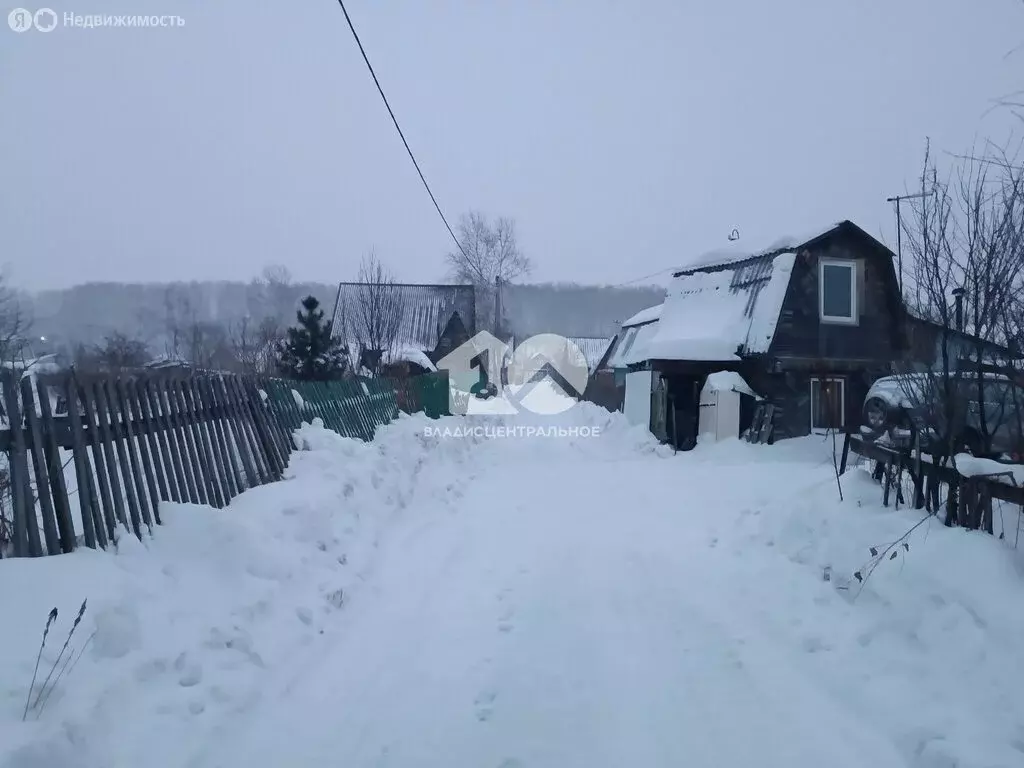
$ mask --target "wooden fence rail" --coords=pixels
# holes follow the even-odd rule
[[[866,440],[859,434],[846,432],[838,468],[840,474],[845,472],[851,452],[876,462],[875,477],[881,481],[883,490],[883,506],[889,506],[891,493],[895,492],[897,506],[903,503],[935,514],[945,502],[948,514],[962,525],[967,524],[973,528],[982,528],[992,533],[992,501],[997,500],[1024,508],[1024,488],[1003,480],[1009,472],[991,476],[983,475],[965,477],[949,464],[936,464],[926,456],[900,451]],[[909,478],[913,495],[909,501],[904,497],[901,478],[905,475]]]
[[[5,543],[13,556],[38,556],[72,551],[80,545],[104,548],[123,527],[140,537],[160,522],[161,501],[203,504],[221,508],[246,489],[281,479],[294,446],[291,432],[319,417],[327,428],[347,437],[370,441],[378,427],[395,419],[399,412],[424,412],[435,418],[448,412],[448,382],[444,373],[399,381],[367,379],[326,382],[298,382],[271,378],[182,371],[157,371],[123,376],[87,375],[72,373],[20,376],[5,369],[0,372],[0,425],[0,473],[4,456],[9,497],[0,508],[0,556]]]

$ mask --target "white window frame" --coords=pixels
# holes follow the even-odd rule
[[[845,378],[837,376],[818,376],[810,378],[810,423],[812,432],[819,431],[823,432],[827,431],[828,427],[819,427],[814,424],[817,411],[813,383],[818,381],[819,387],[819,398],[820,396],[822,382],[838,382],[840,386],[840,429],[845,429],[845,386],[846,382]]]
[[[857,286],[858,277],[857,264],[856,260],[830,259],[820,259],[819,264],[819,315],[822,322],[838,324],[856,325],[859,321],[858,293]],[[838,316],[826,314],[824,297],[824,271],[827,266],[847,268],[851,276],[850,284],[851,300],[851,316]]]

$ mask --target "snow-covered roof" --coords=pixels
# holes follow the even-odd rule
[[[393,364],[401,362],[407,362],[415,364],[423,368],[428,371],[433,372],[437,370],[436,366],[423,351],[414,347],[403,346],[390,350],[384,351],[382,355],[382,362],[386,364]]]
[[[23,371],[25,372],[30,371],[34,373],[50,373],[59,371],[60,367],[58,364],[56,354],[47,354],[39,357],[17,360],[0,362],[0,367]]]
[[[757,399],[762,399],[747,383],[739,373],[734,371],[717,371],[708,375],[705,385],[706,390],[714,392],[733,391],[743,394],[746,394]]]
[[[794,251],[770,251],[765,254],[745,257],[736,263],[696,268],[677,274],[672,282],[655,334],[645,349],[649,359],[719,361],[738,360],[740,354],[755,354],[767,352],[772,340],[795,261]]]
[[[795,252],[802,247],[844,225],[849,222],[835,222],[823,228],[813,229],[798,235],[786,236],[778,239],[766,247],[753,249],[749,249],[738,246],[720,249],[716,249],[701,255],[675,273],[676,275],[698,269],[704,269],[723,266],[741,261],[766,255],[772,253],[787,251]]]
[[[623,322],[622,327],[626,328],[652,322],[656,320],[660,317],[664,303],[663,302],[653,306],[649,307],[638,312],[627,320]]]
[[[656,337],[658,330],[658,322],[651,322],[636,327],[636,335],[631,345],[622,352],[621,360],[624,365],[632,365],[644,362],[650,359],[650,343]]]
[[[567,339],[579,348],[587,362],[588,370],[594,371],[601,359],[604,355],[612,341],[612,338],[569,337]]]
[[[624,368],[630,365],[638,364],[650,359],[647,351],[651,340],[656,334],[659,323],[655,320],[643,324],[624,327],[606,364],[610,368]]]

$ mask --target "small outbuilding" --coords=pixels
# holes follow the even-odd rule
[[[699,411],[698,439],[702,442],[716,442],[731,438],[738,438],[744,428],[749,427],[753,417],[755,403],[762,398],[752,390],[740,374],[734,371],[717,371],[708,375],[701,392]]]

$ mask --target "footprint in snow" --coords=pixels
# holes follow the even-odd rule
[[[805,652],[810,653],[816,653],[831,650],[831,645],[820,637],[812,636],[808,636],[803,639],[802,646]]]
[[[201,664],[189,660],[187,653],[182,653],[177,658],[174,664],[175,671],[178,673],[178,681],[180,686],[185,687],[193,687],[197,685],[202,681],[203,671]]]
[[[489,720],[493,714],[494,710],[494,704],[497,694],[493,691],[485,691],[478,695],[474,702],[476,718],[481,722],[485,722]]]

